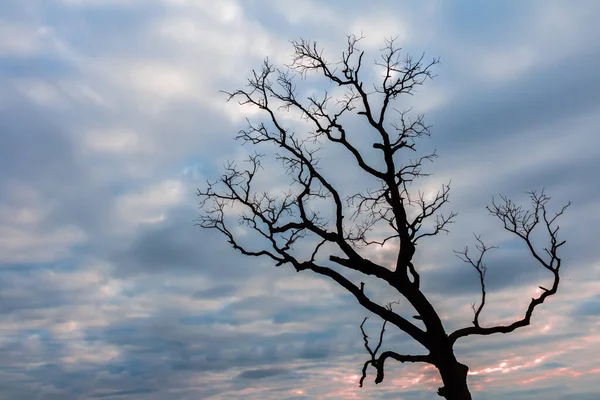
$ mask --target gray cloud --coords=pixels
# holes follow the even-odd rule
[[[254,370],[248,370],[244,371],[238,375],[238,378],[247,379],[259,379],[266,378],[286,373],[286,371],[281,369],[256,369]]]
[[[588,300],[584,302],[580,303],[576,310],[574,310],[574,314],[581,316],[594,317],[600,314],[600,296],[596,296],[596,297]]]
[[[230,138],[243,125],[242,111],[224,106],[218,90],[241,87],[243,77],[268,54],[275,63],[288,62],[289,40],[302,36],[316,38],[333,53],[347,33],[366,33],[365,49],[376,50],[384,36],[398,33],[407,51],[443,57],[436,79],[419,94],[399,105],[425,109],[434,136],[421,144],[423,152],[437,147],[441,156],[430,168],[435,174],[422,187],[452,179],[454,187],[449,207],[460,213],[450,235],[423,242],[417,250],[425,289],[451,329],[471,322],[469,302],[480,300],[476,273],[451,252],[472,242],[473,230],[499,249],[489,254],[487,279],[490,301],[484,313],[486,323],[502,321],[524,311],[532,289],[548,280],[546,274],[483,208],[498,191],[518,198],[524,191],[544,186],[557,206],[574,200],[560,227],[567,240],[560,293],[541,307],[532,326],[517,334],[460,340],[456,350],[478,374],[469,378],[477,398],[595,399],[594,362],[600,355],[595,339],[599,272],[597,258],[598,188],[595,184],[598,154],[598,69],[600,61],[596,2],[566,9],[560,2],[437,4],[433,1],[405,8],[380,1],[368,3],[332,1],[325,6],[302,0],[284,8],[276,1],[261,1],[248,8],[233,1],[197,5],[171,1],[68,2],[56,1],[7,4],[0,22],[0,312],[3,319],[0,344],[0,390],[6,398],[255,399],[351,398],[352,392],[367,398],[398,398],[398,386],[406,386],[405,398],[420,398],[435,391],[434,372],[417,366],[389,364],[389,382],[357,389],[358,373],[367,356],[358,325],[367,314],[353,298],[334,285],[285,266],[276,269],[269,260],[241,257],[218,234],[193,226],[197,213],[195,188],[218,176],[226,159],[239,159],[246,150]],[[323,150],[324,165],[345,193],[368,180],[351,172],[337,148]],[[402,333],[388,326],[385,348],[415,353],[421,350]],[[349,274],[357,282],[365,280],[367,292],[381,302],[396,300],[392,290],[374,281]],[[360,123],[349,118],[357,144],[372,146]],[[376,337],[382,322],[371,317],[367,324],[370,337]],[[280,185],[275,163],[264,182]],[[396,310],[410,317],[411,307],[401,303]],[[392,255],[378,251],[383,263]]]

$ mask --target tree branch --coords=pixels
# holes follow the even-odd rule
[[[388,358],[392,358],[400,362],[420,362],[433,363],[432,357],[428,355],[402,355],[392,351],[385,351],[377,358],[377,354],[382,345],[387,320],[385,319],[381,329],[378,343],[375,349],[371,349],[369,344],[368,337],[364,329],[364,325],[367,319],[366,316],[360,326],[364,341],[364,345],[370,356],[370,359],[365,362],[362,369],[362,375],[359,382],[359,386],[362,387],[367,371],[368,366],[371,365],[375,368],[377,372],[375,382],[377,384],[381,383],[384,379],[384,368],[385,362]],[[390,311],[392,311],[392,303],[388,303],[386,308]]]
[[[477,242],[476,248],[479,252],[479,256],[477,260],[471,258],[468,253],[468,246],[466,246],[462,252],[454,251],[458,258],[464,262],[472,265],[478,273],[481,287],[481,302],[477,310],[474,303],[471,305],[474,312],[474,318],[473,323],[475,327],[480,327],[479,322],[479,317],[484,306],[486,298],[485,282],[484,280],[487,269],[486,265],[483,262],[483,258],[486,252],[497,247],[493,246],[489,247],[481,240],[481,235],[474,235]]]
[[[496,333],[509,333],[518,328],[529,325],[535,308],[557,292],[560,280],[560,273],[561,259],[558,255],[558,250],[566,241],[559,241],[557,235],[559,227],[553,225],[557,218],[563,214],[570,202],[563,206],[560,211],[549,219],[547,212],[546,205],[550,198],[544,194],[543,190],[529,192],[532,209],[527,211],[521,206],[517,205],[504,196],[501,196],[502,204],[493,203],[487,210],[502,221],[506,230],[524,240],[530,252],[536,260],[553,274],[553,282],[551,288],[547,289],[540,286],[542,293],[537,297],[531,299],[523,318],[508,325],[503,325],[485,328],[476,323],[478,314],[474,322],[475,326],[458,329],[449,335],[450,344],[454,344],[457,339],[471,335],[488,335]],[[550,248],[544,249],[550,259],[544,260],[532,243],[531,235],[541,220],[546,226],[546,230],[549,236]]]
[[[355,285],[349,280],[339,273],[329,268],[306,262],[299,263],[294,260],[290,260],[297,271],[310,270],[321,275],[328,276],[345,289],[355,296],[358,301],[363,307],[393,324],[403,331],[410,335],[414,339],[427,348],[428,340],[425,332],[404,318],[395,313],[389,309],[371,301],[365,294],[363,290]]]

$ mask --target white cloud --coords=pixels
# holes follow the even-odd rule
[[[17,90],[34,103],[44,107],[53,108],[61,108],[67,105],[65,96],[55,84],[39,79],[22,79],[15,82],[15,86]]]
[[[398,16],[392,16],[377,12],[369,12],[354,19],[350,26],[350,33],[360,36],[362,32],[365,38],[360,42],[359,47],[365,50],[377,51],[383,48],[385,44],[383,39],[397,38],[396,44],[401,47],[406,46],[412,39],[412,34],[408,23],[402,18]],[[371,59],[365,59],[364,62],[369,63]]]
[[[70,248],[74,245],[82,242],[86,239],[86,235],[81,230],[74,226],[70,226],[55,228],[47,232],[42,232],[14,227],[0,226],[0,261],[8,263],[27,262],[51,262],[67,256],[71,254]]]
[[[112,106],[108,100],[94,88],[84,82],[73,80],[61,80],[57,82],[58,88],[64,93],[68,95],[71,99],[80,104],[85,102],[94,104],[95,105],[103,107],[112,108]]]
[[[0,56],[26,56],[35,54],[40,50],[41,44],[37,32],[26,25],[20,25],[3,20],[0,20]]]
[[[80,228],[73,225],[48,225],[52,211],[52,205],[46,204],[40,195],[33,188],[20,184],[13,184],[11,197],[0,203],[0,263],[35,262],[51,262],[70,255],[72,246],[86,241],[88,235]]]
[[[304,27],[308,25],[330,26],[339,26],[343,20],[332,8],[327,6],[326,3],[307,0],[299,0],[292,2],[285,2],[274,0],[269,2],[276,11],[283,15],[286,21],[292,25],[300,25]]]
[[[168,65],[163,65],[156,63],[146,63],[135,61],[131,66],[127,77],[136,87],[139,91],[147,91],[160,97],[173,97],[179,95],[192,95],[198,92],[200,88],[194,85],[194,81],[191,75],[185,71]]]
[[[496,82],[500,81],[503,82],[518,79],[524,73],[531,69],[536,61],[536,56],[532,48],[525,46],[518,46],[502,50],[496,49],[492,51],[484,53],[479,59],[478,73],[484,79],[491,79]]]
[[[183,182],[175,180],[168,180],[152,184],[138,191],[128,193],[115,199],[115,213],[116,223],[121,226],[126,227],[136,226],[145,223],[155,223],[163,221],[167,212],[170,209],[182,204],[186,201],[186,189]]]
[[[83,135],[83,146],[88,149],[94,152],[126,156],[127,155],[144,152],[149,152],[153,150],[153,146],[148,139],[142,139],[139,134],[133,131],[125,129],[114,129],[116,130],[98,131],[92,131]]]
[[[206,13],[210,18],[221,23],[226,23],[230,24],[238,22],[242,22],[243,14],[243,10],[238,1],[232,0],[224,0],[216,2],[209,0],[162,0],[171,5],[183,6],[187,9],[194,10],[194,9],[201,10],[202,13]]]

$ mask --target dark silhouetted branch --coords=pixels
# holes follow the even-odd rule
[[[450,343],[454,343],[459,338],[471,335],[488,335],[498,333],[509,333],[518,328],[529,325],[535,308],[557,292],[560,280],[560,273],[561,259],[558,255],[558,249],[565,244],[565,240],[559,241],[558,236],[559,225],[554,226],[556,219],[563,214],[570,202],[549,218],[546,206],[550,198],[542,191],[529,192],[532,208],[529,210],[517,205],[505,196],[501,196],[502,203],[493,202],[488,211],[502,221],[506,230],[516,235],[525,242],[530,252],[538,262],[553,274],[553,282],[550,289],[540,287],[542,293],[537,297],[531,299],[523,318],[508,325],[489,327],[480,327],[477,321],[478,313],[474,322],[475,326],[459,329],[449,335]],[[543,249],[550,259],[544,259],[533,245],[531,236],[535,228],[539,225],[541,220],[545,225],[547,234],[549,235],[550,247]]]
[[[369,365],[372,365],[377,371],[375,382],[377,384],[381,383],[384,379],[384,370],[385,362],[388,358],[392,358],[400,362],[421,362],[432,363],[433,359],[428,355],[402,355],[392,351],[385,351],[377,358],[377,354],[382,346],[384,333],[387,320],[384,320],[380,333],[378,343],[374,350],[369,346],[368,336],[363,328],[367,318],[366,316],[360,326],[363,337],[365,347],[371,358],[365,362],[362,369],[362,375],[359,382],[359,386],[362,387],[365,379],[366,379],[367,369]],[[400,302],[391,302],[386,305],[386,308],[390,311],[392,311],[392,304],[397,304]]]
[[[481,301],[479,306],[475,309],[475,303],[471,304],[474,314],[474,318],[473,323],[475,327],[480,327],[479,322],[479,316],[485,304],[486,298],[485,282],[484,280],[487,268],[483,261],[485,253],[491,249],[496,248],[495,246],[486,246],[482,240],[480,235],[474,235],[477,242],[475,247],[479,252],[479,256],[476,260],[472,259],[468,253],[468,246],[465,246],[464,250],[459,252],[455,250],[455,253],[463,262],[468,263],[474,267],[479,276],[481,291]]]

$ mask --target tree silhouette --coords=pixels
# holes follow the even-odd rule
[[[399,156],[416,151],[417,139],[431,135],[422,115],[411,118],[408,111],[398,111],[391,106],[400,96],[412,94],[416,88],[432,77],[432,69],[439,61],[403,57],[393,39],[387,40],[375,67],[383,71],[382,80],[371,89],[361,81],[364,52],[358,48],[360,37],[348,36],[347,47],[338,63],[328,63],[314,41],[293,41],[294,55],[292,63],[278,70],[266,59],[259,70],[254,70],[246,88],[227,94],[228,98],[259,110],[266,118],[265,122],[255,123],[248,120],[248,128],[240,131],[236,138],[251,146],[272,145],[278,151],[276,155],[290,179],[289,189],[278,194],[256,188],[263,155],[253,152],[245,169],[230,161],[221,177],[199,192],[201,213],[198,226],[219,230],[232,246],[244,255],[269,257],[278,266],[289,264],[297,271],[310,271],[331,279],[351,293],[362,306],[385,320],[377,346],[372,350],[362,323],[360,327],[370,359],[362,367],[361,387],[370,365],[376,369],[375,384],[384,381],[384,365],[389,358],[401,362],[419,362],[433,364],[439,371],[443,384],[437,394],[447,399],[457,400],[472,399],[467,384],[468,367],[456,360],[453,348],[456,341],[467,336],[510,332],[530,324],[534,308],[558,290],[561,261],[557,252],[566,241],[559,241],[556,221],[569,204],[550,216],[546,207],[550,198],[542,191],[530,193],[531,208],[523,208],[502,195],[499,202],[494,201],[487,209],[504,223],[504,228],[524,240],[533,258],[554,275],[550,289],[541,287],[541,296],[532,299],[522,318],[510,324],[487,327],[481,326],[479,318],[486,303],[484,254],[491,249],[477,236],[476,256],[467,248],[455,254],[477,271],[481,287],[481,300],[478,306],[472,305],[474,313],[473,325],[447,333],[437,312],[420,288],[421,278],[413,260],[417,243],[422,239],[447,231],[457,214],[452,212],[444,214],[438,212],[448,200],[450,185],[445,185],[432,197],[420,192],[411,195],[410,186],[416,179],[424,177],[423,163],[437,157],[435,152],[410,160]],[[317,153],[325,144],[337,146],[352,159],[363,175],[376,182],[376,189],[354,188],[353,194],[346,196],[335,182],[335,172],[321,167]],[[372,276],[388,284],[407,300],[417,313],[413,318],[422,322],[424,328],[393,311],[391,302],[382,306],[368,296],[363,281],[358,285],[343,272]],[[388,350],[379,354],[386,322],[395,325],[427,350],[427,354],[409,355]],[[294,80],[314,73],[322,77],[343,94],[300,97]],[[380,266],[365,255],[372,246],[381,246],[393,242],[398,253],[393,267]],[[363,118],[371,132],[363,132],[359,141],[352,133],[354,126],[341,122],[348,113]],[[300,114],[299,119],[312,127],[307,132],[297,133],[285,126],[285,115]],[[533,244],[531,234],[539,226],[546,231],[551,245],[541,251]],[[373,150],[357,144],[369,134]],[[246,231],[242,236],[231,226],[236,226],[235,216]],[[247,236],[260,240],[261,244],[245,244]]]

